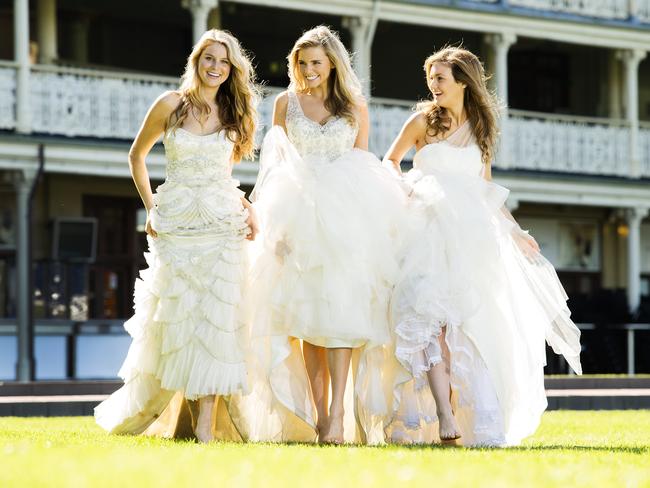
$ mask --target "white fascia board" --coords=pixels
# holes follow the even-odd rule
[[[486,33],[504,33],[568,43],[595,46],[611,49],[637,49],[648,50],[650,43],[650,30],[645,30],[634,27],[622,27],[540,18],[528,17],[506,12],[497,13],[476,11],[454,7],[408,4],[377,0],[380,4],[377,13],[377,18],[382,21],[437,27],[448,29]],[[371,0],[313,0],[233,0],[237,3],[336,15],[372,17],[374,2]]]
[[[650,182],[636,181],[620,181],[608,180],[600,182],[590,181],[570,181],[540,177],[499,175],[494,178],[495,182],[506,187],[510,190],[510,198],[519,202],[558,204],[622,208],[641,207],[650,207]]]
[[[373,0],[331,0],[327,1],[313,0],[233,0],[232,3],[246,4],[256,6],[277,8],[332,15],[353,16],[370,16],[373,8]],[[381,2],[382,7],[385,2]]]
[[[576,23],[568,21],[526,17],[513,14],[480,12],[455,8],[445,8],[433,6],[410,5],[382,2],[379,12],[380,20],[441,27],[449,29],[491,33],[510,33],[520,36],[537,38],[569,43],[603,47],[603,48],[640,49],[646,50],[650,45],[650,31],[632,28],[605,26],[596,24]]]
[[[44,171],[48,173],[58,173],[108,177],[131,178],[128,162],[128,150],[100,146],[85,146],[67,145],[58,143],[51,145],[45,145],[44,150],[45,164]],[[33,169],[38,167],[38,143],[0,143],[0,170],[16,170]],[[156,180],[164,180],[166,160],[162,151],[153,151],[147,156],[146,163],[150,178]],[[255,185],[258,169],[258,164],[253,162],[245,161],[233,167],[233,176],[245,185]]]
[[[111,177],[131,177],[128,161],[128,149],[122,149],[104,148],[100,146],[94,147],[45,146],[45,172],[91,175]],[[152,152],[147,157],[146,163],[150,178],[155,179],[163,179],[165,174],[165,164],[164,155],[158,152]]]

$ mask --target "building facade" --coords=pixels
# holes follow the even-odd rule
[[[494,165],[495,180],[511,190],[508,206],[523,227],[531,230],[554,265],[570,297],[574,319],[583,326],[585,372],[650,372],[650,254],[650,26],[650,0],[179,0],[32,0],[0,0],[0,379],[29,378],[104,377],[114,375],[129,342],[120,325],[131,312],[133,282],[144,261],[144,212],[129,176],[127,151],[148,107],[161,92],[175,88],[194,40],[208,27],[228,28],[254,56],[258,75],[267,95],[260,108],[262,123],[260,138],[269,127],[273,95],[287,85],[286,56],[298,36],[313,25],[328,24],[338,31],[350,51],[370,102],[371,127],[370,150],[381,157],[418,101],[428,96],[421,64],[428,54],[445,45],[463,45],[479,55],[492,75],[491,84],[502,102],[501,143]],[[258,167],[250,160],[234,168],[244,190],[252,189]],[[147,160],[153,183],[164,179],[163,149],[157,146]],[[35,371],[31,360],[30,331],[35,333]],[[548,372],[563,372],[562,364],[551,363]]]

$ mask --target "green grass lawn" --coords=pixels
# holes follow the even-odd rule
[[[218,443],[207,445],[150,438],[108,436],[88,417],[66,418],[0,418],[0,487],[26,486],[95,487],[115,486],[162,487],[234,487],[249,486],[343,487],[412,486],[416,488],[471,486],[500,487],[556,486],[621,487],[650,486],[650,411],[561,411],[547,412],[536,435],[526,441],[523,447],[504,449],[472,449],[429,447],[323,447],[308,445],[283,445]]]

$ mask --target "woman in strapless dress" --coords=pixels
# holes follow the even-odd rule
[[[464,49],[449,47],[430,55],[423,67],[433,99],[419,105],[417,111],[406,123],[385,157],[400,174],[400,162],[409,149],[415,146],[414,168],[403,178],[411,193],[406,244],[401,255],[401,269],[391,302],[396,357],[404,369],[395,382],[393,420],[386,433],[395,442],[426,442],[451,441],[469,445],[503,446],[516,444],[536,430],[546,405],[543,372],[546,358],[545,341],[566,358],[574,371],[581,373],[579,331],[570,318],[565,293],[551,264],[542,256],[534,239],[519,227],[504,205],[509,191],[491,181],[491,165],[497,141],[497,103],[486,87],[486,77],[481,63],[474,54]]]
[[[145,255],[149,268],[142,271],[135,285],[135,314],[124,326],[134,339],[119,374],[126,384],[95,409],[97,423],[112,434],[138,434],[150,427],[169,405],[173,397],[198,401],[198,418],[194,423],[195,436],[202,442],[210,441],[219,433],[226,437],[239,430],[230,424],[241,420],[228,412],[228,397],[248,390],[247,346],[249,330],[242,314],[241,301],[247,276],[245,240],[254,238],[257,229],[249,206],[232,175],[232,164],[252,154],[256,122],[254,73],[237,40],[226,31],[210,30],[204,34],[193,48],[179,89],[160,96],[151,107],[129,153],[129,162],[135,184],[147,211],[146,228],[149,250]],[[154,144],[162,135],[167,161],[165,181],[153,195],[144,159]],[[162,416],[173,423],[179,414],[178,409]],[[213,412],[215,403],[220,398],[226,399],[217,403],[223,412]],[[220,425],[213,425],[213,418],[218,419]]]

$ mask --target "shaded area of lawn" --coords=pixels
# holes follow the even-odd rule
[[[219,484],[230,486],[336,486],[397,486],[414,483],[419,487],[448,486],[650,486],[650,411],[556,411],[545,413],[539,431],[520,447],[505,449],[480,449],[442,448],[437,446],[331,447],[290,445],[216,443],[208,446],[192,443],[140,437],[119,437],[105,435],[93,422],[92,418],[0,418],[0,486],[140,486],[215,486]]]

